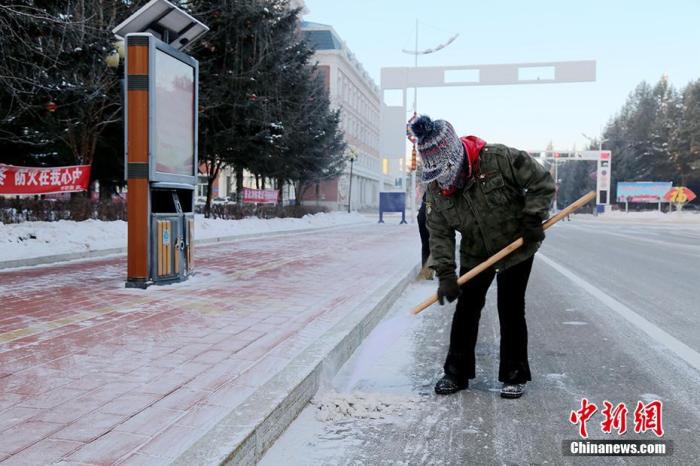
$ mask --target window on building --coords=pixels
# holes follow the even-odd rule
[[[198,175],[197,180],[197,197],[200,198],[206,198],[208,193],[208,177],[205,175]]]
[[[226,191],[225,196],[229,196],[233,193],[235,192],[235,178],[229,175],[227,176],[226,177]]]

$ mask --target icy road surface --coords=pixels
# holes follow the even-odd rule
[[[551,229],[535,264],[527,299],[531,367],[534,378],[521,400],[501,400],[497,391],[498,324],[493,287],[482,316],[477,354],[477,375],[469,390],[444,398],[432,394],[447,347],[452,307],[433,306],[415,319],[399,337],[384,344],[370,359],[359,351],[321,391],[264,457],[261,465],[450,464],[456,465],[571,464],[698,464],[700,449],[697,439],[700,423],[700,306],[699,301],[700,225],[633,225],[573,220]],[[654,433],[634,434],[634,409],[638,401],[662,400],[664,439],[673,442],[673,454],[664,458],[618,457],[575,458],[562,455],[562,441],[578,439],[578,427],[568,421],[570,411],[579,409],[583,396],[600,407],[588,423],[590,439],[656,439]],[[603,400],[628,404],[627,433],[622,436],[601,433]],[[388,318],[396,322],[413,306],[435,290],[436,281],[414,283],[396,303]],[[342,392],[349,379],[359,380],[351,392]]]

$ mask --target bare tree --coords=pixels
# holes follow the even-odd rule
[[[110,30],[128,14],[128,6],[125,1],[90,0],[41,1],[18,0],[12,4],[0,5],[0,102],[0,139],[25,148],[38,155],[48,151],[62,151],[75,163],[91,164],[95,158],[97,143],[105,128],[121,120],[120,86],[119,75],[105,65],[105,57],[114,51],[114,38]]]

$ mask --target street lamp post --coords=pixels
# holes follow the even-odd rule
[[[348,213],[351,213],[351,202],[352,186],[353,172],[353,168],[354,162],[357,157],[357,156],[356,152],[352,149],[350,149],[350,157],[349,155],[350,163],[350,178],[349,182],[348,201]]]
[[[602,138],[602,136],[600,140],[598,140],[598,150],[601,151],[602,151],[602,144],[610,139],[608,138]],[[581,133],[584,138],[585,138],[591,142],[591,143],[595,141],[597,139],[588,136],[584,133]]]
[[[119,40],[113,43],[114,48],[104,59],[106,66],[118,76],[119,84],[119,104],[123,109],[126,96],[124,70],[125,48],[125,44],[123,40]],[[99,181],[95,180],[95,190],[92,194],[97,193],[99,199]],[[111,186],[112,192],[116,192],[116,186]]]
[[[558,212],[558,193],[559,189],[558,168],[558,157],[556,153],[555,152],[554,165],[554,174],[555,182],[554,205],[554,213]]]
[[[418,56],[430,54],[438,51],[448,46],[457,38],[459,34],[456,34],[449,38],[447,42],[439,45],[433,48],[422,50],[418,49],[419,44],[418,40],[419,28],[419,23],[417,18],[416,21],[415,50],[402,50],[403,53],[414,55],[414,68],[418,69]],[[411,221],[412,223],[416,221],[416,199],[417,195],[416,188],[416,168],[413,164],[410,168],[410,180],[411,188],[408,187],[408,176],[407,178],[406,194],[411,196],[410,204],[411,208]],[[417,106],[418,86],[414,86],[414,110],[413,114],[414,118],[417,117]],[[412,140],[413,146],[413,150],[415,153],[415,140]]]

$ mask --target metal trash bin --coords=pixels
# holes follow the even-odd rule
[[[153,283],[160,284],[184,280],[193,270],[194,213],[192,211],[192,192],[187,190],[153,189],[152,194],[151,235],[151,275]]]

